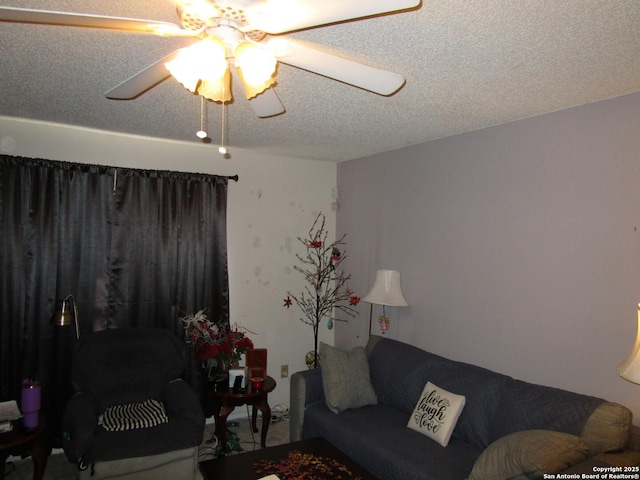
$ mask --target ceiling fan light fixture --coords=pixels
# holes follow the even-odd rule
[[[250,85],[256,89],[260,89],[259,94],[274,83],[273,75],[276,69],[277,61],[273,53],[250,42],[244,41],[238,44],[234,51],[235,66],[241,71],[241,75],[244,83]]]
[[[268,80],[260,84],[251,84],[246,81],[241,68],[237,68],[238,77],[243,87],[245,94],[246,99],[249,100],[255,97],[259,94],[263,92],[276,83],[274,79],[270,77]]]
[[[223,40],[218,37],[212,36],[203,40],[196,44],[197,59],[193,59],[199,64],[200,78],[203,80],[220,80],[228,71],[228,63],[226,59],[226,48]]]
[[[191,66],[191,62],[189,59],[189,55],[185,53],[186,49],[180,51],[173,60],[165,63],[165,66],[170,73],[179,83],[192,92],[195,92],[199,79],[198,72]]]
[[[165,66],[174,78],[192,92],[195,92],[200,80],[211,82],[216,82],[223,78],[228,70],[228,63],[226,59],[226,50],[223,42],[219,37],[212,36],[198,42],[180,51],[176,56],[176,58],[166,63]]]
[[[227,69],[221,78],[216,80],[203,80],[198,88],[198,93],[205,98],[217,102],[222,102],[222,103],[231,101],[232,97],[231,92],[231,76],[229,70]]]

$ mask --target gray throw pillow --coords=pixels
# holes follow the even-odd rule
[[[344,351],[321,342],[319,350],[321,371],[325,401],[329,409],[336,414],[349,409],[377,404],[377,397],[371,384],[368,361],[364,347],[356,347],[348,351]]]

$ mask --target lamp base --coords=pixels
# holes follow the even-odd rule
[[[384,313],[379,317],[378,321],[380,326],[381,333],[384,334],[389,328],[389,319],[386,315],[386,313]]]

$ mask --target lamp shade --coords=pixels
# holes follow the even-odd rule
[[[229,70],[227,69],[222,77],[216,80],[202,80],[197,91],[203,97],[216,102],[228,102],[232,100],[231,89],[231,76]]]
[[[195,93],[195,92],[200,81],[219,82],[224,76],[228,68],[228,63],[226,59],[226,51],[224,43],[219,37],[211,36],[179,51],[174,59],[165,63],[165,66],[172,76],[186,88]]]
[[[632,352],[618,367],[618,372],[622,378],[634,383],[640,384],[640,303],[638,306],[638,324],[637,337]]]
[[[234,61],[244,87],[246,98],[251,99],[271,86],[276,83],[272,76],[275,72],[277,62],[275,56],[268,50],[257,46],[249,42],[245,41],[238,44],[234,51]]]
[[[392,306],[408,306],[401,289],[400,280],[400,272],[392,270],[377,270],[374,284],[370,291],[362,300],[362,301],[374,304]]]
[[[277,62],[275,56],[268,50],[257,46],[249,42],[244,41],[238,44],[234,51],[235,65],[244,72],[245,81],[254,85],[259,85],[269,80],[275,71]]]
[[[50,322],[52,326],[68,326],[75,325],[75,314],[72,302],[70,299],[67,298],[57,302],[57,305]]]
[[[79,329],[77,307],[73,296],[69,295],[62,300],[57,302],[56,307],[50,321],[51,325],[60,327],[73,325],[75,328],[76,338],[79,338]]]

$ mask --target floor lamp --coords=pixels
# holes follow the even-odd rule
[[[60,329],[56,335],[56,360],[55,379],[53,383],[51,403],[53,410],[53,416],[49,429],[51,433],[51,440],[54,447],[60,447],[62,443],[62,416],[67,401],[73,394],[71,379],[71,372],[73,365],[73,349],[66,340],[67,336]],[[54,312],[50,320],[50,324],[55,327],[64,327],[73,325],[75,333],[75,342],[79,340],[79,326],[77,306],[73,295],[68,295],[62,300],[57,302]]]
[[[637,337],[631,353],[618,367],[618,372],[621,377],[633,383],[640,384],[640,303],[638,306],[638,324]]]
[[[382,305],[383,309],[383,313],[378,319],[382,335],[389,329],[389,320],[386,314],[385,306],[389,306],[404,307],[408,306],[401,289],[400,280],[400,272],[392,270],[377,270],[374,284],[368,294],[361,300],[370,303],[369,330],[369,336],[371,333],[371,325],[373,304]]]

